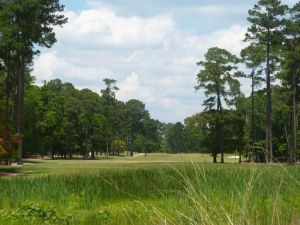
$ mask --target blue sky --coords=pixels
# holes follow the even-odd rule
[[[117,96],[120,100],[126,101],[133,98],[143,101],[153,117],[164,122],[170,122],[183,121],[184,118],[202,110],[203,93],[195,91],[197,67],[196,62],[201,60],[208,48],[217,46],[228,50],[235,54],[239,54],[239,51],[246,45],[242,41],[248,25],[246,18],[248,9],[252,8],[256,1],[252,0],[212,0],[208,1],[200,0],[64,0],[60,2],[66,6],[65,14],[69,19],[69,23],[62,28],[56,28],[58,43],[52,48],[47,50],[43,49],[41,54],[35,58],[34,74],[37,78],[37,83],[46,80],[57,78],[73,83],[77,88],[89,88],[99,93],[103,85],[102,80],[107,77],[117,79],[120,90]],[[249,93],[248,81],[243,80],[243,92]],[[282,2],[291,5],[295,4],[297,0],[287,0]]]

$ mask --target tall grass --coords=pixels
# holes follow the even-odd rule
[[[47,220],[41,215],[39,223],[62,224],[186,224],[205,224],[267,225],[296,224],[300,217],[300,167],[264,166],[246,166],[193,164],[168,168],[164,167],[139,169],[94,171],[93,172],[81,171],[32,177],[17,177],[10,179],[0,179],[0,208],[6,217],[1,219],[1,210],[0,214],[0,224],[22,224],[36,224],[36,220],[30,219],[25,220],[27,213],[29,218],[48,212],[55,218],[64,218],[60,220]],[[19,218],[12,220],[6,215],[16,213]],[[29,205],[37,205],[33,211]]]

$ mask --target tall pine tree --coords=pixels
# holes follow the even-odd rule
[[[283,40],[283,34],[282,30],[283,26],[283,20],[282,18],[285,14],[288,8],[286,5],[282,5],[279,0],[260,0],[254,7],[253,9],[249,10],[249,15],[248,20],[251,24],[246,35],[246,41],[250,41],[253,45],[257,45],[264,46],[264,49],[266,57],[266,149],[267,151],[266,158],[269,162],[273,162],[272,135],[272,106],[271,97],[272,93],[271,82],[272,78],[271,75],[275,72],[277,57],[276,51],[281,44]]]
[[[16,65],[17,97],[17,132],[19,133],[20,139],[18,145],[18,155],[19,153],[18,163],[22,164],[23,145],[24,125],[24,89],[26,65],[31,62],[34,54],[39,53],[33,49],[35,45],[50,48],[56,41],[55,34],[53,30],[54,26],[58,25],[62,25],[67,22],[67,18],[61,14],[65,6],[60,5],[59,0],[0,0],[0,26],[1,40],[2,44],[9,47],[10,56],[14,57]]]

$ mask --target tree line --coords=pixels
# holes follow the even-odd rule
[[[64,7],[58,0],[0,0],[0,158],[9,163],[11,159],[17,158],[18,163],[22,164],[22,157],[35,155],[68,158],[80,155],[86,159],[95,158],[98,153],[109,155],[119,155],[126,150],[128,155],[133,155],[133,151],[144,152],[168,152],[172,153],[193,152],[201,152],[210,153],[213,157],[213,161],[217,163],[218,155],[224,164],[224,153],[234,153],[247,156],[249,161],[264,162],[279,161],[293,163],[299,159],[298,140],[299,135],[298,122],[300,62],[300,2],[289,8],[278,0],[259,0],[249,12],[248,20],[250,24],[244,40],[249,45],[237,56],[224,49],[213,47],[208,50],[203,60],[197,63],[200,68],[195,89],[204,93],[207,98],[203,101],[204,111],[186,118],[183,123],[165,124],[151,118],[143,102],[133,99],[127,102],[116,100],[117,81],[112,79],[104,79],[105,88],[98,94],[88,89],[78,90],[70,83],[64,83],[58,79],[44,82],[41,87],[34,85],[34,78],[31,73],[33,55],[39,54],[36,45],[49,48],[56,42],[54,27],[61,26],[67,22],[67,18],[62,14]],[[241,79],[247,79],[251,86],[251,96],[246,96],[241,90]]]
[[[146,109],[144,103],[138,100],[134,99],[124,102],[117,100],[115,95],[118,90],[115,79],[104,79],[105,88],[101,91],[101,95],[88,89],[77,90],[71,83],[63,83],[60,79],[55,79],[44,83],[41,87],[35,85],[29,82],[25,84],[24,111],[25,122],[24,125],[24,146],[23,157],[49,156],[53,159],[57,158],[70,159],[81,155],[84,159],[95,159],[97,154],[104,154],[108,156],[119,156],[125,152],[129,155],[133,155],[133,150],[144,153],[159,151],[162,137],[162,126],[160,122],[151,118],[149,113]],[[12,144],[10,151],[8,150],[6,156],[9,158],[14,158],[16,153]],[[10,130],[16,130],[15,124],[11,121]]]

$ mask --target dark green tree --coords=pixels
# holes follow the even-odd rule
[[[80,136],[85,138],[83,138],[82,143],[83,141],[83,147],[85,148],[84,155],[84,159],[88,159],[90,151],[93,160],[95,157],[95,150],[96,146],[94,146],[93,138],[94,138],[96,134],[95,133],[98,127],[101,126],[101,121],[99,125],[99,120],[96,118],[101,115],[100,114],[100,107],[101,109],[100,100],[100,96],[96,93],[95,93],[88,89],[84,89],[79,92],[79,102],[81,110],[80,111],[82,112],[80,116],[80,126],[82,127]]]
[[[129,135],[128,140],[130,140],[129,144],[130,156],[133,156],[133,144],[135,140],[135,135],[142,130],[143,126],[143,121],[150,118],[149,113],[145,108],[145,104],[142,102],[138,100],[134,99],[127,101],[126,104],[128,115]]]
[[[110,143],[112,140],[114,134],[113,125],[112,127],[113,121],[113,113],[117,101],[116,98],[116,93],[119,89],[116,85],[117,81],[113,79],[109,79],[107,78],[103,80],[103,81],[105,85],[105,89],[101,90],[102,96],[102,113],[106,118],[107,122],[105,126],[106,130],[106,152],[107,158],[109,155],[109,149]]]
[[[218,150],[221,154],[221,163],[224,163],[224,157],[223,128],[224,124],[223,107],[224,104],[231,106],[234,104],[237,94],[239,94],[240,84],[237,78],[242,74],[238,71],[238,67],[236,66],[239,62],[238,58],[226,50],[215,47],[209,49],[205,56],[205,61],[201,61],[197,63],[197,65],[203,67],[197,75],[198,86],[195,87],[196,90],[204,89],[207,98],[202,105],[205,106],[205,112],[216,108],[216,124],[217,134]],[[213,155],[213,162],[216,163],[217,161],[217,156],[218,152],[214,151],[212,155]]]
[[[178,122],[178,123],[173,124],[169,129],[166,137],[168,145],[169,145],[172,152],[173,153],[179,154],[179,153],[183,152],[184,148],[184,126],[182,123]]]

